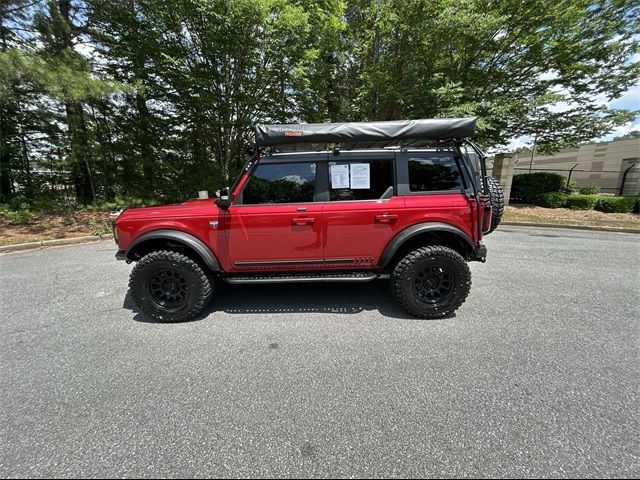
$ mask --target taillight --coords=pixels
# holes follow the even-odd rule
[[[489,231],[491,227],[492,213],[492,209],[490,204],[485,203],[483,213],[483,220],[482,225],[483,225],[482,229],[483,233],[487,233]]]

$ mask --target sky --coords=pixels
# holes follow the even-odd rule
[[[640,81],[639,81],[618,98],[610,101],[604,96],[597,98],[595,102],[604,104],[613,109],[625,109],[633,111],[640,111]],[[613,140],[613,138],[623,135],[635,130],[640,130],[640,112],[632,121],[618,127],[611,133],[592,140],[596,142],[604,142]],[[531,138],[527,136],[512,139],[505,150],[514,150],[518,148],[527,146],[531,147]],[[560,102],[555,106],[555,111],[561,111],[571,106],[565,102]],[[640,61],[640,54],[635,54],[630,60],[630,62],[636,62]]]
[[[604,101],[610,108],[621,109],[626,109],[634,111],[640,110],[640,83],[638,83],[624,93],[621,97],[610,102]],[[640,113],[634,120],[618,127],[610,134],[594,139],[595,142],[604,142],[613,140],[613,138],[623,135],[635,130],[640,130]],[[527,136],[523,136],[512,140],[508,145],[506,150],[514,150],[521,147],[531,146],[531,138]],[[567,105],[559,105],[558,108],[561,109]]]
[[[630,89],[621,97],[609,103],[610,108],[616,108],[632,110],[636,111],[640,110],[640,81]],[[633,130],[640,130],[640,114],[633,121],[616,129],[612,134],[600,138],[598,141],[608,141],[613,139],[613,137],[623,135]]]

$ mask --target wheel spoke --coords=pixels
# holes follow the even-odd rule
[[[444,301],[453,291],[453,275],[441,265],[430,265],[415,273],[413,284],[414,291],[419,300],[434,304]]]
[[[149,281],[148,287],[153,301],[161,307],[168,308],[176,308],[186,301],[188,294],[188,281],[179,270],[165,269],[154,274]]]

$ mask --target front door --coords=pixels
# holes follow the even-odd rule
[[[396,195],[394,177],[394,152],[341,152],[329,159],[329,200],[325,205],[323,213],[326,226],[326,240],[324,252],[327,267],[339,268],[370,268],[378,264],[379,258],[385,247],[404,225],[404,198]]]
[[[266,157],[255,167],[242,193],[230,208],[228,213],[230,222],[228,247],[233,270],[261,271],[308,269],[316,265],[320,268],[323,264],[322,227],[322,202],[317,201],[316,182],[319,163],[308,157],[301,161],[283,163],[278,161],[278,157]]]

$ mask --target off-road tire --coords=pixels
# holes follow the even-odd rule
[[[130,294],[138,307],[147,315],[160,322],[180,322],[191,320],[201,312],[211,299],[213,291],[213,284],[209,276],[197,262],[187,256],[175,251],[162,250],[152,252],[146,255],[139,260],[132,271],[129,283]],[[174,272],[176,280],[174,285],[183,293],[184,299],[176,306],[162,306],[157,298],[158,284],[158,279],[163,276],[163,272]]]
[[[487,184],[489,192],[489,200],[492,210],[491,225],[489,230],[486,234],[493,232],[499,225],[503,215],[505,204],[503,191],[499,182],[495,177],[489,176],[487,178]]]
[[[471,285],[471,273],[467,263],[461,255],[450,248],[442,246],[425,246],[412,251],[399,261],[392,273],[390,281],[393,296],[403,309],[415,317],[427,319],[435,319],[444,317],[453,312],[462,305],[469,293]],[[420,297],[421,292],[425,296],[424,290],[419,290],[419,279],[431,276],[443,275],[449,278],[450,290],[438,301],[434,301]],[[432,273],[435,269],[443,272]]]

